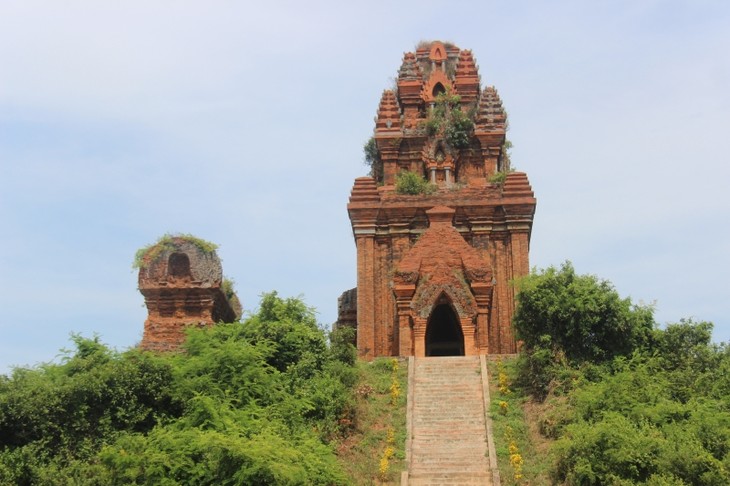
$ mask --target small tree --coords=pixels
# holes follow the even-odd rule
[[[383,164],[377,144],[377,143],[373,135],[363,146],[364,160],[366,165],[370,167],[370,171],[369,175],[375,179],[378,182],[382,183],[383,177]]]
[[[591,275],[577,275],[571,263],[566,261],[559,269],[551,267],[544,270],[536,271],[518,281],[517,306],[513,320],[517,337],[523,341],[524,347],[518,363],[520,384],[539,400],[543,400],[551,389],[570,384],[564,380],[569,367],[589,362],[600,363],[609,361],[618,356],[626,356],[650,343],[653,338],[654,321],[652,307],[633,305],[628,298],[622,299],[610,283]]]
[[[523,278],[518,283],[517,307],[514,317],[514,325],[519,339],[523,340],[527,351],[545,347],[547,342],[554,351],[563,353],[569,362],[592,361],[604,361],[620,355],[627,355],[649,343],[654,328],[653,307],[634,305],[629,298],[621,298],[610,282],[591,275],[577,275],[571,263],[566,261],[558,270],[553,266]]]
[[[450,145],[457,149],[468,148],[474,127],[474,111],[466,113],[461,110],[460,101],[460,96],[452,93],[450,89],[445,92],[438,94],[436,97],[428,118],[424,123],[425,128],[428,135],[433,135],[442,134]]]

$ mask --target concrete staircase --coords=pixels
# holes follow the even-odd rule
[[[489,400],[484,357],[449,357],[417,358],[410,363],[414,371],[409,377],[409,443],[407,447],[408,473],[403,475],[402,482],[409,485],[482,485],[499,486],[499,475],[490,466],[490,456],[487,421],[485,411]],[[495,460],[492,444],[492,462]]]

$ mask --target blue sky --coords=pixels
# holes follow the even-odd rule
[[[715,322],[715,340],[730,341],[730,190],[730,91],[730,4],[724,1],[391,2],[65,1],[4,0],[0,5],[0,371],[55,359],[71,333],[99,334],[103,341],[122,350],[139,342],[146,313],[131,264],[135,251],[167,232],[191,233],[219,244],[224,273],[234,279],[246,310],[255,309],[260,293],[274,289],[284,296],[303,295],[326,325],[335,320],[337,295],[355,285],[355,248],[345,207],[354,178],[365,174],[361,146],[370,137],[381,91],[391,86],[404,53],[424,39],[448,40],[474,51],[484,85],[496,85],[510,116],[513,164],[528,174],[538,200],[531,245],[531,265],[543,267],[570,259],[580,273],[592,273],[613,282],[620,293],[638,302],[655,303],[658,323],[674,322],[686,316]]]

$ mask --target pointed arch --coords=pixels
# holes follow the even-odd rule
[[[446,89],[442,83],[441,82],[437,82],[434,86],[432,90],[432,96],[435,100],[436,99],[438,95],[446,93]]]
[[[440,70],[435,70],[430,75],[428,80],[424,84],[420,95],[422,100],[428,103],[434,102],[437,94],[439,93],[438,85],[442,86],[445,92],[447,91],[453,94],[458,94],[452,82],[444,72]]]
[[[417,287],[411,306],[415,314],[423,318],[428,318],[439,303],[444,303],[441,299],[446,299],[458,318],[473,318],[476,314],[476,302],[468,288],[449,284],[443,284],[433,285],[425,284]]]
[[[430,48],[429,56],[430,60],[439,63],[444,62],[447,58],[447,53],[446,48],[443,43],[438,41],[434,41],[431,45],[431,50]]]
[[[464,333],[460,321],[458,314],[454,308],[451,300],[443,291],[434,304],[428,319],[426,327],[424,348],[425,347],[425,356],[461,356],[465,355]]]

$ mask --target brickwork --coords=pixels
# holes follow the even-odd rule
[[[185,338],[185,329],[190,326],[209,326],[219,322],[233,322],[240,318],[242,309],[237,297],[230,290],[223,287],[223,275],[220,261],[214,251],[205,251],[185,237],[173,237],[164,243],[160,243],[148,249],[139,271],[139,290],[143,294],[148,312],[148,317],[144,325],[144,332],[141,344],[142,349],[161,351],[172,351],[178,348]]]
[[[381,98],[374,134],[380,157],[372,177],[357,178],[353,187],[348,207],[357,249],[357,343],[360,356],[368,359],[378,356],[424,356],[428,348],[424,341],[429,325],[438,325],[429,317],[438,305],[448,305],[463,333],[463,354],[514,353],[517,347],[510,323],[514,308],[514,293],[510,280],[529,272],[529,243],[536,201],[525,173],[508,172],[502,184],[489,181],[498,171],[509,172],[509,160],[502,150],[505,141],[506,115],[496,90],[490,86],[480,92],[479,75],[472,53],[449,44],[433,42],[404,55],[397,81],[398,91],[385,90]],[[459,95],[461,112],[473,114],[469,142],[458,147],[452,146],[444,128],[430,132],[426,128],[433,105],[441,92]],[[414,171],[437,183],[437,191],[427,195],[401,195],[395,191],[396,175],[403,170]]]
[[[415,358],[413,379],[409,386],[409,398],[412,402],[409,406],[409,442],[406,447],[410,450],[406,480],[408,485],[493,485],[493,467],[490,460],[493,453],[489,446],[487,426],[486,401],[488,394],[482,381],[487,375],[482,373],[481,360],[477,357],[450,357],[446,358]]]

